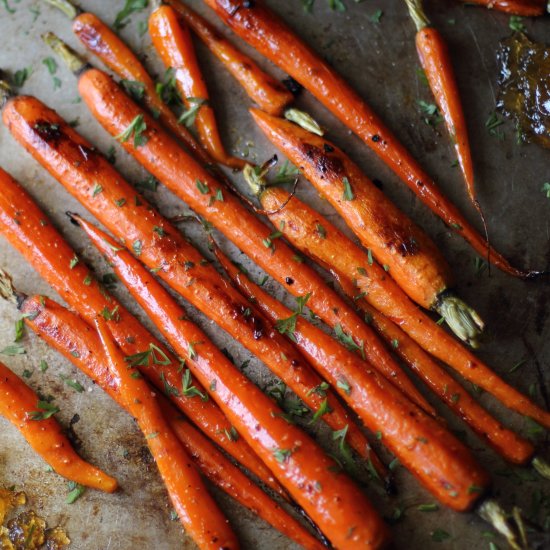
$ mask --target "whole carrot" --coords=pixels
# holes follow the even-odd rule
[[[543,15],[547,9],[547,2],[544,0],[471,0],[467,3],[472,3],[482,5],[490,9],[494,9],[508,13],[527,17]]]
[[[213,160],[197,141],[184,124],[180,124],[176,116],[157,93],[155,83],[137,57],[118,35],[94,14],[85,12],[75,6],[68,0],[46,0],[47,2],[60,9],[73,21],[73,31],[85,47],[96,56],[125,82],[134,89],[136,93],[147,106],[162,122],[201,162],[207,165],[211,164]]]
[[[474,345],[483,325],[476,312],[461,300],[452,292],[453,280],[450,267],[431,239],[386,197],[364,174],[361,170],[343,151],[327,140],[311,133],[288,121],[275,117],[254,109],[251,114],[258,125],[273,144],[280,148],[314,186],[332,205],[378,261],[386,266],[391,276],[411,298],[424,307],[438,311],[461,338]]]
[[[310,48],[277,16],[260,0],[248,4],[238,0],[204,0],[233,31],[271,61],[291,76],[309,91],[344,124],[366,143],[436,215],[467,240],[480,255],[487,256],[488,243],[447,198],[442,193],[433,179],[429,176],[368,105],[358,95],[344,79]],[[512,275],[519,277],[530,277],[536,274],[512,267],[504,257],[491,248],[490,259],[494,265]]]
[[[189,367],[208,390],[211,397],[219,404],[242,437],[246,439],[278,479],[337,548],[380,548],[387,539],[387,531],[379,517],[364,496],[346,475],[333,471],[334,462],[328,458],[304,432],[284,419],[282,410],[233,365],[212,343],[201,329],[189,320],[185,311],[140,263],[123,250],[113,249],[113,240],[80,218],[79,222],[91,238],[95,246],[114,264],[119,276],[134,297],[178,353],[184,357],[192,353],[194,360]],[[295,365],[299,377],[300,365]],[[213,302],[211,307],[216,308],[217,304]]]
[[[480,215],[487,233],[485,218],[475,192],[474,171],[467,127],[459,92],[448,48],[443,37],[436,28],[432,26],[425,13],[422,6],[422,0],[405,0],[411,17],[415,24],[417,30],[416,37],[416,44],[418,55],[429,85],[444,120],[454,146],[459,164],[466,184],[466,188],[471,201]]]
[[[21,433],[30,445],[58,474],[79,484],[111,493],[117,489],[118,485],[116,480],[82,459],[74,450],[70,442],[63,432],[53,414],[59,410],[54,404],[40,399],[37,394],[8,368],[0,362],[0,415],[10,421]]]
[[[283,492],[270,473],[243,439],[235,441],[227,435],[231,432],[231,424],[216,405],[211,401],[205,401],[199,397],[206,394],[197,381],[190,379],[190,384],[197,388],[198,393],[191,395],[167,390],[179,387],[181,379],[179,360],[159,341],[99,283],[28,193],[6,172],[0,168],[0,232],[29,262],[38,273],[52,286],[69,305],[91,323],[98,314],[118,320],[111,328],[117,341],[132,362],[141,364],[144,375],[150,379],[162,390],[168,393],[171,399],[200,429],[244,466],[279,493]],[[104,194],[107,201],[120,201],[120,197],[115,190],[103,189],[98,179],[89,190],[90,195]],[[78,150],[80,155],[87,156],[91,149],[81,143]],[[136,194],[132,200],[140,199]]]
[[[169,403],[167,399],[159,396],[160,404],[169,425],[203,474],[228,494],[296,542],[311,550],[320,550],[321,546],[306,530],[260,489],[234,465],[205,437],[197,430],[177,411]],[[25,297],[17,293],[19,307],[22,312],[29,314],[25,318],[25,322],[32,330],[94,381],[118,403],[123,406],[114,378],[109,371],[102,356],[98,351],[101,345],[96,331],[75,314],[46,297],[40,296]]]
[[[282,241],[274,242],[278,232],[273,233],[244,206],[235,194],[228,189],[183,151],[178,145],[153,119],[142,112],[139,108],[115,83],[107,74],[79,63],[72,53],[65,49],[62,53],[65,59],[69,60],[75,74],[79,75],[79,88],[82,96],[93,114],[113,136],[118,136],[126,149],[152,173],[188,204],[195,212],[202,215],[296,296],[310,295],[308,306],[330,326],[341,325],[342,329],[355,338],[357,346],[372,364],[426,411],[434,411],[406,376],[372,331],[342,299],[328,287],[314,270],[297,262],[295,253]],[[161,272],[162,277],[172,276],[171,272]]]
[[[122,403],[135,419],[146,440],[167,490],[172,503],[183,527],[200,548],[215,550],[222,548],[235,549],[239,547],[237,539],[228,522],[206,488],[184,447],[180,444],[165,419],[154,393],[140,377],[135,377],[136,370],[128,367],[124,357],[114,343],[105,320],[99,317],[95,322],[108,368],[115,382]]]
[[[369,442],[354,423],[351,417],[336,398],[333,392],[328,389],[320,390],[323,386],[323,380],[313,372],[300,356],[295,354],[292,346],[280,349],[277,360],[283,364],[290,360],[291,369],[274,368],[272,364],[268,364],[273,372],[277,375],[315,412],[314,421],[322,420],[336,431],[345,429],[350,446],[356,450],[360,456],[369,459]],[[115,242],[106,234],[90,223],[78,216],[72,215],[73,221],[83,228],[96,247],[105,255],[119,277],[126,282],[137,278],[148,285],[155,286],[155,281],[152,275],[146,271],[142,265],[125,250],[118,250]],[[274,341],[278,335],[277,331],[268,326],[264,319],[258,315],[254,307],[250,303],[245,314],[251,321],[261,339],[265,336]],[[128,288],[137,301],[142,299],[131,284]],[[195,360],[193,347],[184,355],[191,360]],[[212,294],[211,299],[211,308],[218,308],[218,302]],[[381,467],[381,473],[384,477],[385,473]],[[194,327],[191,322],[188,327]]]
[[[188,109],[183,116],[188,127],[195,124],[202,145],[216,161],[235,169],[242,169],[245,164],[244,160],[228,155],[223,145],[219,132],[213,108],[209,103],[209,93],[197,59],[189,30],[186,24],[178,19],[177,13],[171,6],[161,5],[152,12],[149,18],[149,31],[154,47],[166,67],[174,69],[174,76],[177,88],[185,105]]]
[[[283,111],[293,100],[293,95],[278,81],[265,72],[248,56],[238,49],[217,31],[215,27],[188,6],[179,0],[170,0],[165,2],[177,11],[178,15],[192,30],[206,46],[209,50],[224,66],[240,84],[252,100],[264,111],[274,115],[280,115]]]
[[[293,245],[329,269],[356,282],[362,297],[389,319],[393,321],[425,350],[453,368],[466,379],[493,395],[510,409],[532,418],[544,426],[550,429],[550,413],[542,409],[526,396],[505,382],[470,351],[433,321],[408,299],[387,273],[364,250],[360,248],[317,212],[295,197],[289,198],[289,194],[281,188],[269,187],[259,195],[265,209],[274,212],[268,216],[273,224],[283,228],[284,235]],[[279,209],[280,204],[286,204],[285,209]],[[319,234],[319,227],[323,228],[322,235]]]
[[[338,388],[338,379],[345,387],[347,379],[350,394],[354,399],[355,407],[371,431],[381,431],[389,447],[400,459],[441,501],[458,510],[468,509],[477,499],[470,489],[472,485],[486,486],[488,482],[486,474],[475,462],[467,449],[436,421],[421,411],[373,370],[353,368],[355,357],[339,345],[326,346],[307,350],[309,354],[326,354],[318,366],[323,365],[323,374],[337,387],[340,394],[346,395],[346,388]],[[204,342],[204,337],[191,333],[196,327],[181,323],[169,327],[167,318],[178,319],[182,317],[181,310],[154,278],[134,259],[125,251],[113,250],[113,241],[93,226],[79,221],[97,248],[105,255],[134,297],[148,313],[169,340],[175,347],[178,341],[177,336]],[[299,343],[304,322],[295,315],[295,329],[293,333]],[[323,393],[330,391],[328,387],[319,385],[313,391]],[[197,356],[201,358],[203,345],[196,348]],[[278,312],[287,317],[290,312],[284,308]],[[212,396],[216,400],[218,389],[217,381]],[[344,427],[345,438],[347,442],[348,427]],[[302,343],[301,348],[308,347]]]

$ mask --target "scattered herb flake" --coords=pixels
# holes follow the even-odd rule
[[[5,347],[4,349],[0,350],[0,354],[6,355],[9,356],[21,355],[26,353],[26,352],[24,348],[21,344],[13,344]]]
[[[144,115],[139,113],[132,121],[126,129],[121,133],[114,138],[118,140],[122,143],[128,141],[133,134],[133,144],[135,148],[145,144],[148,140],[147,136],[144,135],[145,130],[147,129],[147,125],[144,121]]]
[[[82,496],[86,490],[86,487],[72,481],[68,481],[68,486],[69,492],[66,497],[66,504],[72,504]]]
[[[142,10],[148,7],[148,0],[127,0],[122,10],[117,13],[113,26],[114,30],[119,30],[123,28],[128,22],[129,17],[134,13]]]
[[[27,413],[29,419],[38,421],[47,419],[51,417],[55,414],[61,410],[58,407],[47,401],[43,400],[39,400],[37,403],[37,411],[32,411]]]
[[[190,104],[189,108],[182,113],[178,120],[179,123],[184,124],[187,128],[191,128],[193,125],[200,109],[204,105],[208,104],[208,100],[201,98],[189,97],[185,100]]]
[[[343,183],[344,188],[343,195],[343,200],[348,201],[353,201],[355,197],[350,183],[347,177],[344,177],[342,181]]]

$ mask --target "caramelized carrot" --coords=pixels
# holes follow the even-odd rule
[[[320,550],[321,546],[305,529],[282,509],[233,464],[205,437],[171,406],[166,398],[159,397],[163,413],[171,428],[203,474],[232,497],[296,542],[311,550]],[[101,345],[96,331],[79,317],[50,299],[40,296],[33,296],[20,301],[20,309],[24,312],[33,314],[26,317],[25,322],[32,330],[94,381],[118,403],[123,406],[114,378],[109,371],[102,356],[95,352]]]
[[[82,459],[77,454],[55,418],[51,415],[59,410],[55,405],[40,400],[37,394],[9,369],[4,364],[0,363],[0,414],[14,425],[21,433],[30,445],[58,474],[70,480],[82,485],[111,493],[117,489],[118,485],[116,480]]]
[[[458,509],[468,508],[476,499],[467,489],[480,480],[482,486],[487,483],[486,475],[463,446],[437,422],[423,413],[397,390],[391,390],[391,386],[371,370],[353,369],[360,378],[352,378],[350,382],[353,386],[352,393],[364,394],[359,400],[369,412],[368,419],[380,414],[376,427],[370,421],[368,427],[374,431],[381,430],[391,438],[395,434],[391,450],[399,454],[414,473],[445,503]],[[189,326],[185,323],[172,323],[166,319],[181,319],[182,311],[167,293],[145,269],[125,251],[113,250],[112,241],[90,224],[86,224],[85,229],[98,249],[113,263],[118,274],[132,294],[153,319],[159,328],[180,353],[184,346],[183,342],[176,346],[182,337],[192,341],[204,342],[204,335],[190,332],[198,329],[193,325]],[[385,400],[372,404],[366,398],[372,394],[376,396],[385,395]],[[199,358],[203,355],[203,346],[197,346],[196,352]],[[441,479],[450,485],[453,489],[442,489]],[[218,377],[215,391],[210,393],[215,400],[218,393]],[[333,367],[331,380],[336,378],[337,367]],[[339,350],[346,352],[340,347],[330,350],[337,355]],[[404,446],[397,449],[396,442],[401,441]],[[205,359],[210,357],[209,350],[205,350]],[[414,443],[420,437],[423,444]],[[345,426],[346,438],[349,432]],[[337,359],[334,364],[342,364]],[[314,389],[319,392],[320,385]]]
[[[489,392],[509,408],[521,414],[531,417],[545,427],[550,428],[550,413],[542,409],[526,396],[505,382],[477,357],[434,322],[411,302],[385,271],[371,259],[369,255],[318,213],[295,197],[288,201],[290,195],[280,188],[270,187],[259,196],[265,209],[275,212],[268,217],[276,226],[281,227],[286,238],[297,248],[334,272],[345,275],[349,280],[355,280],[361,294],[370,304],[396,324],[425,350],[450,366],[467,380]],[[276,209],[288,200],[284,209]],[[323,229],[322,235],[318,234],[320,225]]]
[[[223,514],[206,488],[184,447],[180,444],[165,419],[154,393],[140,377],[134,376],[138,371],[128,367],[125,358],[116,346],[109,331],[106,321],[98,316],[95,322],[102,346],[97,351],[102,350],[111,375],[114,379],[122,403],[135,419],[146,440],[168,492],[171,501],[183,527],[200,548],[215,550],[222,548],[235,549],[239,547],[236,537]]]
[[[455,414],[470,426],[475,433],[505,459],[511,463],[525,465],[532,460],[536,449],[530,442],[504,426],[487,411],[451,376],[426,352],[411,338],[396,325],[372,306],[360,295],[349,278],[333,273],[347,296],[366,314],[372,325],[377,331],[402,359]]]
[[[27,192],[6,172],[0,168],[0,231],[10,244],[22,254],[39,274],[59,293],[62,298],[84,318],[91,322],[99,313],[119,320],[111,327],[117,341],[126,354],[142,364],[143,373],[161,390],[172,387],[179,388],[181,380],[179,360],[159,341],[99,283]],[[283,492],[270,473],[244,440],[233,441],[227,434],[231,432],[231,425],[215,403],[171,391],[170,398],[200,429],[244,466],[279,493]],[[103,195],[108,202],[119,201],[117,189],[102,188],[101,180],[97,178],[87,191],[91,195]],[[75,147],[82,159],[92,150],[81,142]],[[191,380],[191,384],[204,393],[198,381]],[[136,200],[137,194],[130,200]]]
[[[332,391],[328,390],[319,391],[324,381],[313,372],[300,356],[295,353],[292,345],[284,347],[280,347],[275,361],[282,365],[290,363],[291,369],[274,366],[273,362],[267,364],[275,374],[281,378],[316,414],[313,420],[322,420],[336,431],[346,429],[347,441],[363,458],[369,447],[368,440],[353,422],[352,418],[342,406]],[[78,216],[73,216],[73,220],[81,226],[97,248],[105,255],[119,277],[124,281],[139,279],[149,285],[154,285],[154,279],[139,262],[125,250],[118,250],[116,242],[92,224]],[[249,305],[245,310],[244,315],[253,327],[255,338],[260,340],[266,337],[273,341],[281,339],[280,335],[258,314],[253,306]],[[213,309],[226,307],[222,301],[217,300],[215,294],[211,293],[209,306]],[[136,301],[141,299],[133,286],[128,287]],[[192,348],[184,356],[191,361],[195,360]],[[234,303],[243,297],[237,293],[238,298],[233,297]],[[238,306],[237,311],[243,309]]]
[[[209,50],[224,66],[239,83],[254,102],[264,111],[274,115],[281,115],[284,108],[293,101],[293,96],[282,84],[265,72],[248,56],[238,49],[217,31],[215,27],[188,6],[179,0],[168,0],[166,3],[173,7],[177,12],[179,17],[185,22],[206,46]]]
[[[494,9],[508,13],[527,17],[536,16],[540,16],[544,14],[546,10],[546,0],[468,0],[468,3],[472,3],[482,5],[490,9]]]
[[[448,320],[452,327],[458,325],[458,335],[474,345],[483,325],[476,313],[463,302],[457,298],[451,290],[453,282],[450,268],[432,240],[402,212],[366,177],[358,166],[341,150],[332,143],[285,120],[271,116],[255,109],[251,112],[254,119],[270,141],[283,151],[320,193],[329,201],[359,238],[364,246],[370,249],[375,258],[387,268],[392,277],[411,298],[424,307],[436,310],[445,316],[452,313],[455,317]],[[458,307],[450,309],[445,306],[451,302]]]
[[[128,131],[134,121],[139,120],[145,125],[140,139],[126,139],[122,145],[149,171],[182,199],[196,212],[204,217],[296,296],[310,295],[308,306],[328,324],[332,326],[340,325],[343,330],[353,335],[366,358],[411,399],[429,412],[434,411],[407,377],[378,339],[374,333],[338,295],[328,287],[313,269],[297,262],[293,251],[283,241],[277,241],[267,226],[250,213],[237,197],[183,151],[178,145],[152,118],[141,112],[138,106],[130,100],[108,75],[93,68],[80,74],[79,89],[84,100],[94,115],[111,135],[119,136]],[[175,278],[170,270],[159,273],[163,278]]]
[[[411,17],[417,27],[416,40],[416,45],[421,64],[432,92],[442,115],[454,146],[459,164],[465,181],[468,194],[472,203],[479,213],[485,226],[485,219],[475,192],[474,172],[467,127],[459,91],[447,45],[438,30],[432,26],[425,13],[422,6],[422,0],[405,0]]]
[[[260,0],[246,4],[238,0],[204,0],[234,32],[305,87],[344,124],[366,143],[436,215],[467,240],[474,249],[483,257],[487,256],[488,243],[443,194],[433,179],[429,176],[368,105],[358,95],[345,80],[310,48],[298,38],[296,34]],[[529,277],[534,274],[512,267],[504,257],[491,248],[490,259],[495,266],[514,276]]]
[[[212,343],[204,332],[189,319],[185,311],[141,264],[126,252],[117,248],[113,240],[79,217],[79,222],[91,238],[95,246],[115,265],[118,275],[161,332],[182,357],[193,355],[194,361],[187,364],[229,418],[242,437],[246,439],[278,479],[337,548],[380,548],[387,540],[387,531],[379,517],[364,496],[346,475],[332,471],[334,464],[303,431],[282,418],[283,412],[226,358]],[[251,313],[249,317],[252,325],[262,332],[260,340],[266,343],[257,313]],[[211,294],[211,308],[219,309],[216,296]],[[297,377],[301,376],[302,365],[294,364]],[[278,359],[284,364],[288,358],[281,355]],[[223,290],[228,293],[231,286]]]
[[[188,27],[184,22],[178,20],[177,13],[170,6],[162,5],[153,11],[149,18],[149,31],[154,47],[166,67],[175,70],[174,75],[177,87],[183,101],[188,110],[186,114],[191,117],[186,124],[190,126],[194,122],[202,145],[216,161],[234,169],[242,169],[245,164],[244,160],[228,155],[222,143],[213,109],[209,102],[209,93],[196,56]]]

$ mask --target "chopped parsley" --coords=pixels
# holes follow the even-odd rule
[[[204,401],[208,401],[208,395],[200,391],[196,386],[192,385],[191,372],[189,369],[185,369],[182,379],[182,395],[188,397],[194,397],[198,396]]]
[[[148,0],[127,0],[122,10],[117,13],[113,26],[114,30],[119,30],[123,28],[129,21],[129,17],[134,13],[142,10],[148,7]]]
[[[347,201],[351,201],[354,200],[355,196],[352,189],[351,185],[347,177],[344,177],[342,181],[343,183],[344,188],[343,195],[343,200]]]
[[[127,128],[121,133],[114,138],[118,140],[122,143],[127,142],[133,134],[133,144],[136,148],[145,144],[148,140],[147,136],[144,135],[144,133],[147,128],[147,126],[144,120],[144,114],[140,114],[135,117]]]
[[[186,100],[190,105],[190,107],[182,113],[178,120],[179,123],[184,124],[187,128],[191,128],[195,122],[196,117],[201,107],[208,104],[208,102],[206,99],[191,97],[186,98]]]
[[[125,90],[131,97],[137,101],[139,101],[143,98],[145,91],[145,85],[142,81],[126,80],[124,79],[120,81],[122,85]]]
[[[69,491],[66,497],[66,504],[72,504],[82,496],[86,490],[86,487],[72,481],[68,481],[68,487]]]
[[[287,462],[292,454],[293,454],[293,451],[289,449],[278,448],[278,449],[273,450],[273,455],[277,462],[282,463],[280,464]]]
[[[39,400],[37,403],[37,411],[32,411],[27,413],[29,419],[38,421],[47,419],[51,417],[55,414],[61,410],[58,407],[44,400]]]

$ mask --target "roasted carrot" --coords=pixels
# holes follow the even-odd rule
[[[459,91],[447,45],[443,37],[437,29],[431,25],[423,9],[422,0],[405,0],[411,17],[415,24],[417,30],[415,42],[421,65],[451,138],[464,179],[470,200],[480,215],[484,225],[487,237],[487,230],[485,218],[475,191],[474,171],[467,127]]]
[[[95,322],[102,346],[104,356],[111,375],[114,379],[122,403],[135,419],[146,440],[167,490],[171,501],[183,527],[200,548],[215,550],[222,548],[235,549],[240,546],[227,520],[206,488],[198,472],[184,448],[178,441],[165,419],[154,393],[140,377],[134,376],[138,371],[128,366],[120,350],[116,347],[105,320],[98,316]]]
[[[203,163],[207,165],[212,164],[213,160],[197,141],[185,125],[179,123],[176,116],[157,93],[155,83],[137,57],[118,35],[94,14],[86,12],[75,6],[68,0],[45,0],[64,12],[73,22],[73,31],[88,51],[93,53],[128,85],[133,87],[146,105],[174,135],[178,137],[188,150],[194,154]]]
[[[176,435],[203,474],[228,494],[286,535],[298,543],[311,550],[320,550],[320,544],[296,521],[283,510],[220,452],[217,448],[170,405],[167,399],[159,396],[164,415]],[[26,297],[18,295],[19,306],[22,312],[30,314],[25,319],[26,324],[39,336],[93,380],[118,403],[123,406],[114,378],[110,373],[102,356],[95,352],[100,346],[99,338],[95,330],[75,314],[46,297],[40,296]]]
[[[358,95],[345,80],[308,46],[277,16],[260,0],[245,4],[239,0],[204,0],[233,31],[271,61],[281,68],[308,90],[343,123],[367,144],[435,214],[439,216],[447,225],[463,236],[480,255],[487,257],[488,243],[443,194],[433,179],[429,176],[368,105]],[[504,257],[491,248],[490,259],[493,264],[511,275],[530,278],[534,273],[520,270],[511,266]]]
[[[460,337],[474,345],[483,325],[477,314],[451,291],[453,280],[450,267],[431,239],[386,197],[364,174],[361,170],[343,151],[327,140],[311,133],[292,123],[254,109],[252,113],[254,119],[270,141],[284,152],[314,186],[332,205],[378,261],[386,266],[391,276],[410,297],[423,307],[436,310],[446,318],[450,315],[454,317],[447,320]],[[448,304],[457,305],[449,309]]]
[[[267,364],[275,374],[281,378],[285,383],[290,388],[315,412],[314,421],[322,420],[336,431],[346,429],[347,439],[351,447],[355,449],[361,457],[369,458],[368,452],[369,444],[367,439],[354,423],[351,417],[336,398],[333,392],[327,389],[319,391],[323,386],[323,380],[304,362],[302,357],[296,354],[291,345],[279,348],[275,361],[283,365],[290,361],[291,369],[274,367],[272,362]],[[96,227],[82,218],[76,215],[71,218],[81,226],[97,248],[105,255],[119,277],[124,281],[139,279],[153,286],[154,278],[142,265],[125,250],[118,250],[117,243]],[[255,337],[259,340],[267,336],[271,341],[280,340],[280,336],[256,310],[250,303],[243,315],[248,318],[254,329]],[[217,308],[219,302],[212,293],[210,297],[211,308]],[[241,294],[233,292],[233,308],[242,298]],[[133,286],[127,286],[134,297],[139,301],[140,297]],[[188,351],[185,356],[194,361],[194,353]],[[237,306],[238,311],[243,309]]]
[[[265,209],[274,212],[268,216],[273,224],[283,228],[284,235],[294,246],[326,267],[355,281],[362,296],[374,307],[395,323],[425,350],[453,368],[467,380],[489,392],[510,409],[532,418],[544,426],[550,429],[550,414],[538,406],[530,399],[505,382],[469,350],[445,331],[411,302],[386,272],[362,249],[345,236],[334,226],[309,206],[293,197],[289,200],[289,193],[280,188],[269,187],[259,196]],[[287,203],[284,209],[277,209],[282,203]],[[322,236],[319,232],[319,226],[323,228]]]
[[[177,12],[179,17],[185,22],[206,46],[209,50],[224,66],[240,84],[252,100],[264,111],[274,115],[280,115],[283,111],[293,100],[293,95],[278,81],[265,72],[250,58],[219,33],[217,29],[201,16],[179,0],[168,0],[166,3],[173,7]]]
[[[181,149],[175,141],[158,125],[154,119],[143,113],[106,73],[95,69],[85,70],[84,64],[76,68],[78,62],[70,52],[64,52],[69,54],[73,68],[79,76],[79,88],[84,99],[93,114],[111,134],[120,138],[125,148],[152,173],[188,204],[193,210],[202,215],[296,296],[310,295],[309,307],[331,326],[340,325],[342,329],[353,336],[364,354],[375,367],[379,369],[411,399],[427,411],[433,412],[432,408],[417,390],[371,330],[343,300],[323,282],[314,270],[297,262],[294,252],[282,241],[274,243],[277,233],[272,234],[267,226],[250,213],[235,195]],[[160,273],[164,277],[172,277],[171,271]],[[128,139],[135,130],[134,139]]]
[[[116,480],[99,469],[85,461],[76,453],[68,439],[64,434],[53,414],[59,410],[53,403],[42,401],[37,394],[7,367],[0,362],[0,415],[7,419],[20,431],[30,445],[58,474],[70,480],[82,485],[111,493],[117,489],[118,485]]]
[[[546,11],[547,7],[547,2],[544,0],[468,0],[468,3],[472,3],[482,5],[490,9],[494,9],[508,13],[527,17],[543,15]]]
[[[466,448],[436,421],[425,414],[371,369],[348,367],[355,364],[355,357],[340,346],[332,345],[329,351],[324,357],[324,374],[330,374],[329,380],[336,386],[338,378],[342,381],[343,358],[347,358],[345,377],[349,376],[350,395],[357,396],[355,404],[370,429],[387,435],[389,446],[441,501],[457,509],[467,509],[477,500],[468,488],[479,481],[483,487],[487,482],[486,475],[473,459]],[[190,326],[188,335],[184,329],[184,322],[174,327],[168,325],[167,318],[178,319],[182,317],[181,310],[154,278],[134,259],[125,251],[113,250],[113,241],[89,224],[85,224],[84,228],[97,248],[105,255],[134,297],[149,314],[174,347],[179,340],[174,335],[204,342],[204,336],[192,335]],[[302,326],[301,319],[294,317],[296,328],[294,334],[298,340]],[[200,358],[203,346],[197,346],[197,353]],[[215,400],[218,391],[216,382],[216,391],[211,394]],[[318,392],[324,386],[318,385],[314,391]],[[347,394],[343,388],[337,388],[340,393]],[[322,393],[330,391],[325,386]],[[349,432],[346,426],[346,440]]]
[[[176,11],[168,5],[161,5],[152,12],[149,18],[149,31],[154,47],[166,67],[173,69],[176,85],[183,102],[187,109],[183,116],[188,127],[195,124],[201,144],[216,161],[234,169],[242,169],[245,164],[244,160],[228,155],[221,140],[213,108],[209,102],[210,96],[197,59],[189,30],[186,24],[178,19]]]
[[[256,451],[280,481],[336,547],[347,548],[381,547],[388,534],[379,517],[363,495],[346,475],[329,471],[334,464],[303,431],[282,418],[283,412],[226,358],[211,342],[203,331],[189,319],[186,312],[141,264],[124,250],[119,250],[112,239],[78,217],[79,222],[98,249],[114,264],[119,276],[133,296],[180,355],[192,355],[195,360],[187,365],[208,390],[211,397],[219,404],[240,434]],[[250,315],[252,325],[260,318],[254,313]],[[296,375],[300,377],[301,365],[295,363]],[[211,308],[217,308],[217,301],[213,295]],[[262,339],[265,343],[262,327],[256,324],[256,330],[262,330]],[[286,362],[286,357],[280,356],[281,362]]]
[[[52,286],[69,305],[90,322],[100,313],[119,321],[111,327],[117,341],[125,353],[135,362],[142,363],[141,367],[145,376],[152,380],[161,390],[181,386],[180,361],[159,341],[98,282],[27,192],[6,172],[0,169],[0,231],[13,247],[19,251],[42,277]],[[227,434],[231,432],[231,424],[213,402],[171,391],[169,397],[200,429],[244,466],[279,493],[283,492],[270,473],[244,440],[233,441]],[[116,190],[103,189],[99,178],[88,190],[91,195],[102,193],[109,202],[120,200]],[[84,157],[92,150],[81,142],[77,148]],[[204,391],[194,379],[189,382],[203,395]]]

